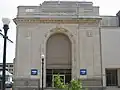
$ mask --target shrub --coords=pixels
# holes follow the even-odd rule
[[[63,89],[76,90],[83,90],[82,84],[80,80],[79,79],[77,80],[71,80],[69,84],[64,84],[63,79],[61,78],[59,74],[55,77],[54,82],[54,87],[56,88]]]
[[[67,85],[63,83],[65,82],[62,80],[64,79],[60,78],[59,74],[55,77],[54,82],[54,87],[57,88],[62,89],[67,88]]]
[[[71,80],[70,85],[71,83],[71,87],[69,87],[73,90],[82,90],[83,86],[82,88],[82,84],[80,80]]]

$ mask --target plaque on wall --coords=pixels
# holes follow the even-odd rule
[[[38,70],[36,69],[31,69],[31,75],[38,75]]]
[[[80,75],[87,75],[87,70],[85,69],[80,69]]]

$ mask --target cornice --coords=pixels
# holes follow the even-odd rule
[[[16,24],[21,23],[55,23],[68,24],[73,24],[86,23],[97,23],[102,19],[98,18],[82,18],[76,19],[77,18],[72,18],[66,19],[68,18],[64,19],[60,18],[62,19],[56,19],[58,18],[54,19],[56,18],[14,18],[13,20]]]

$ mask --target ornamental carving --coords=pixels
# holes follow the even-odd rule
[[[59,23],[63,24],[67,24],[65,23],[69,24],[73,24],[84,23],[90,23],[88,24],[93,23],[100,23],[98,21],[102,20],[99,18],[86,18],[72,19],[73,18],[69,19],[63,19],[61,18],[60,20],[56,19],[46,18],[34,19],[36,18],[15,18],[14,21],[16,24],[19,23],[56,23],[61,24]]]
[[[67,32],[69,31],[63,28],[59,28],[57,27],[49,31],[52,32],[61,32],[62,33]]]

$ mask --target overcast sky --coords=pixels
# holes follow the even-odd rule
[[[7,17],[11,19],[10,28],[8,32],[8,35],[11,40],[15,42],[13,44],[8,41],[7,44],[7,62],[13,62],[13,58],[15,57],[15,47],[16,31],[16,26],[13,22],[12,19],[16,17],[17,11],[17,6],[24,5],[38,5],[42,3],[42,2],[46,0],[0,0],[0,29],[2,29],[2,23],[1,21],[2,17]],[[94,6],[99,6],[100,8],[100,15],[110,15],[115,16],[116,14],[120,9],[120,0],[74,0],[77,1],[92,1]],[[3,39],[0,35],[0,62],[2,62],[3,54],[2,55],[3,49]],[[52,1],[54,0],[50,0],[48,1]],[[62,1],[64,0],[60,0]],[[67,0],[69,1],[71,0]]]

